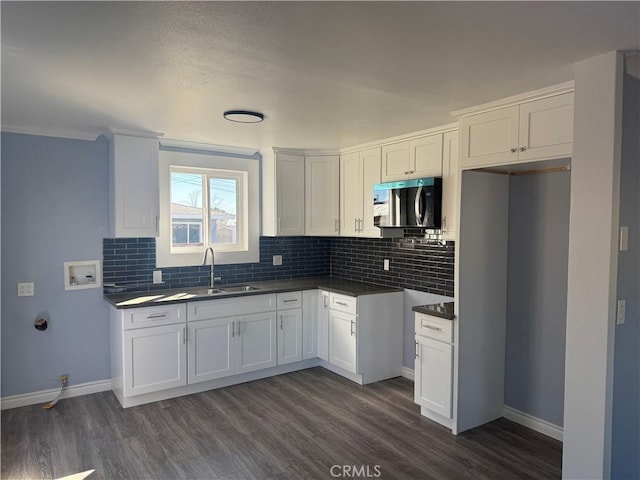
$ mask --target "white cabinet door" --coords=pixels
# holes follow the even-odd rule
[[[281,365],[302,360],[302,309],[278,311],[277,323],[278,327],[277,336],[277,364]]]
[[[235,339],[236,345],[236,374],[249,372],[265,368],[276,366],[276,312],[267,312],[248,315],[236,319],[236,335]]]
[[[461,147],[460,158],[462,168],[473,168],[517,162],[518,158],[518,144],[519,106],[513,106],[462,118],[460,122]]]
[[[235,373],[234,331],[235,323],[235,318],[221,318],[188,323],[188,383],[195,383],[229,376]]]
[[[317,352],[317,356],[325,361],[329,361],[329,293],[325,291],[318,291],[318,307],[317,322],[318,332],[317,337],[318,341]]]
[[[520,105],[519,138],[519,151],[518,155],[519,161],[537,160],[541,159],[569,157],[572,153],[573,137],[573,113],[574,93],[568,93],[526,103]]]
[[[405,141],[388,145],[382,146],[382,163],[381,178],[382,182],[401,180],[408,179],[411,169],[411,149],[409,141]]]
[[[305,168],[304,156],[282,153],[276,153],[276,200],[277,220],[276,231],[278,235],[291,236],[304,235],[305,231],[305,176],[304,172]]]
[[[359,231],[358,224],[363,215],[363,177],[362,166],[359,152],[353,153],[341,156],[340,161],[340,178],[341,192],[340,196],[341,206],[341,223],[340,234],[344,236],[357,236]]]
[[[357,373],[357,326],[356,317],[357,316],[333,310],[329,310],[329,362],[352,373]]]
[[[308,359],[317,357],[318,335],[317,319],[318,313],[318,299],[319,295],[317,290],[307,290],[303,291],[302,326],[302,359]]]
[[[441,229],[444,240],[456,240],[458,199],[459,185],[459,135],[458,131],[444,133],[443,140],[442,193],[442,222]]]
[[[452,368],[453,345],[420,336],[416,336],[417,357],[415,361],[415,383],[414,388],[415,402],[424,407],[447,418],[452,418]]]
[[[340,164],[338,156],[312,156],[305,159],[305,200],[306,210],[305,231],[307,235],[339,235],[340,186],[339,177]]]
[[[381,182],[381,148],[377,147],[366,151],[360,152],[360,159],[363,181],[362,200],[362,218],[360,235],[375,238],[379,238],[381,234],[381,230],[374,226],[374,220],[373,189],[374,185]]]
[[[110,181],[110,232],[112,237],[158,237],[159,205],[159,143],[157,138],[146,138],[115,134],[111,137],[109,173]]]
[[[180,386],[186,385],[187,381],[186,336],[186,324],[178,324],[124,331],[124,338],[125,376],[124,396],[130,396],[148,393]]]
[[[410,163],[410,178],[438,177],[442,175],[442,166],[443,138],[442,134],[437,134],[416,139],[410,141],[410,150],[411,154]]]

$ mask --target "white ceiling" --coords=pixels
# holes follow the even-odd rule
[[[451,111],[572,79],[572,63],[608,51],[640,48],[640,2],[605,2],[70,2],[1,2],[2,71],[1,75],[2,129],[15,131],[72,132],[94,136],[107,127],[162,132],[167,138],[218,144],[264,148],[272,146],[308,148],[340,148],[452,122]],[[256,109],[267,116],[262,124],[244,125],[223,121],[222,112],[228,109]]]

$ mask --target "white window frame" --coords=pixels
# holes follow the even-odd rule
[[[238,183],[238,195],[242,195],[242,205],[245,221],[243,225],[238,224],[238,238],[243,234],[245,247],[239,251],[235,245],[226,244],[214,245],[215,264],[255,263],[259,261],[259,227],[260,215],[259,160],[252,158],[227,157],[223,155],[208,153],[160,150],[159,160],[160,204],[159,236],[156,240],[156,267],[192,266],[201,264],[206,246],[190,248],[185,248],[183,252],[172,248],[172,239],[170,206],[171,198],[171,167],[176,167],[184,170],[193,169],[195,174],[197,169],[217,170],[230,172],[230,178],[243,178]]]
[[[177,224],[182,225],[187,225],[187,240],[189,239],[189,226],[192,225],[198,225],[200,228],[200,237],[201,242],[204,242],[203,235],[203,223],[205,222],[183,221],[173,221],[171,222],[172,230],[172,234],[173,232],[173,226]],[[185,249],[190,247],[173,247],[173,236],[172,239],[172,249],[177,248],[183,248]],[[188,241],[184,243],[189,244],[190,242],[189,243]],[[172,253],[176,253],[178,252],[172,251]]]

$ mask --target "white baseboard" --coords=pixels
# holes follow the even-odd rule
[[[505,405],[504,407],[503,416],[509,420],[527,427],[538,432],[560,441],[563,441],[563,428],[544,420],[538,418]]]
[[[42,403],[46,403],[54,400],[60,388],[58,388],[29,393],[4,397],[0,399],[0,409],[3,410]],[[112,381],[109,378],[108,380],[98,381],[75,385],[65,388],[60,398],[63,399],[101,392],[111,390]]]
[[[415,380],[414,370],[404,366],[402,368],[402,376],[413,381]]]

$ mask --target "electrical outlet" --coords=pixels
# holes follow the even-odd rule
[[[390,263],[389,259],[384,259],[383,264],[383,268],[386,272],[387,271],[390,269]]]
[[[34,284],[33,282],[30,282],[26,283],[18,283],[18,296],[34,296]]]
[[[273,255],[273,264],[274,266],[278,266],[282,265],[283,258],[282,255]]]
[[[158,270],[154,271],[153,272],[153,282],[154,284],[158,284],[163,283],[162,275],[162,271]]]
[[[617,312],[616,325],[620,325],[624,324],[625,320],[626,312],[626,301],[623,299],[617,301]]]

